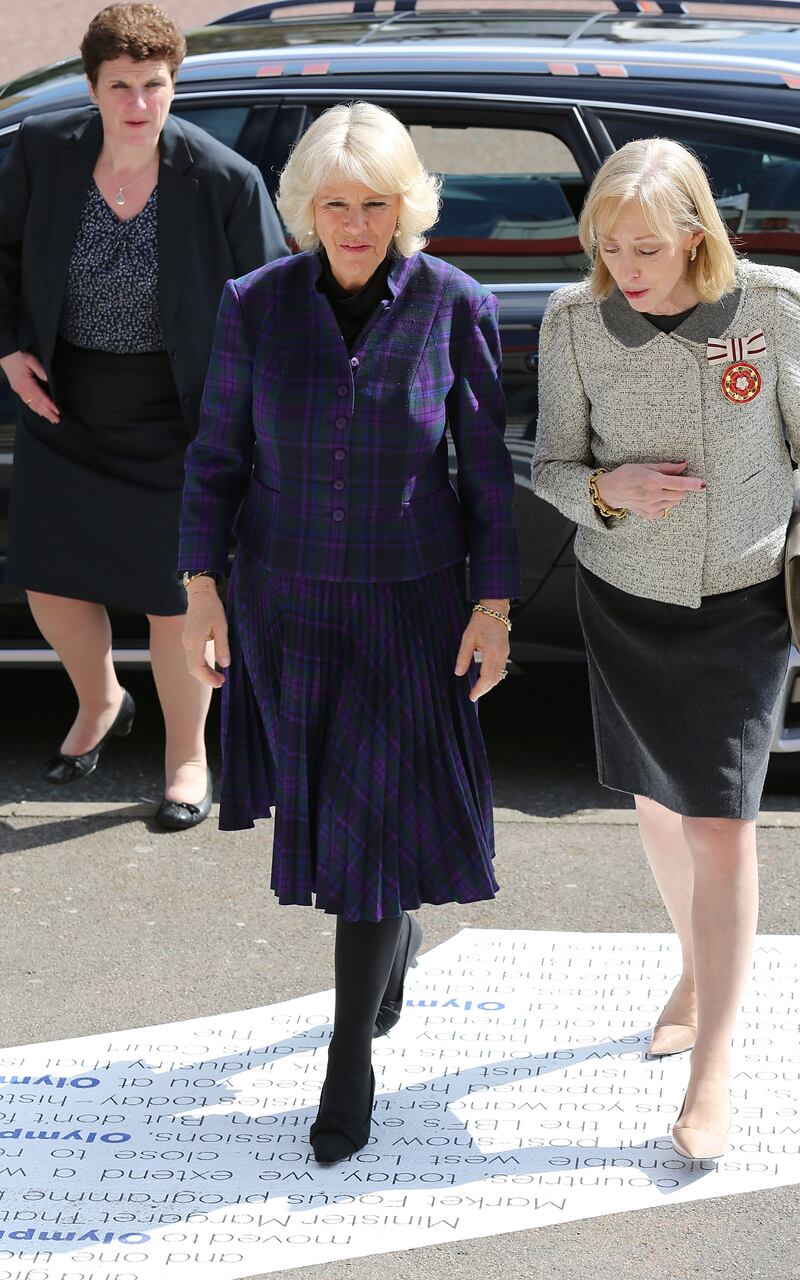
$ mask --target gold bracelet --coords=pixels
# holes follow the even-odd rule
[[[512,625],[509,617],[500,612],[484,606],[479,603],[475,603],[472,608],[473,613],[478,612],[494,618],[503,623],[506,627],[509,634],[513,626]]]
[[[607,474],[607,468],[597,468],[590,476],[588,482],[591,503],[603,517],[608,518],[624,519],[629,513],[627,507],[613,508],[607,505],[600,495],[597,486],[597,479],[600,475]]]
[[[210,570],[201,570],[193,572],[186,571],[182,575],[182,582],[185,589],[190,583],[200,578],[209,577],[216,583],[216,574]]]

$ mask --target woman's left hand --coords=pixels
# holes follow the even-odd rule
[[[462,676],[466,674],[475,653],[480,652],[482,656],[479,678],[468,696],[474,702],[503,680],[509,653],[509,631],[500,620],[476,611],[464,631],[455,667],[455,675]],[[483,605],[507,616],[509,609],[509,600],[480,600]]]

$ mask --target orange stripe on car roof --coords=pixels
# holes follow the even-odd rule
[[[625,66],[621,64],[607,63],[596,63],[596,69],[600,76],[625,78],[629,76],[629,72]]]
[[[280,76],[283,72],[286,64],[266,64],[258,68],[257,76],[260,77]]]
[[[302,66],[301,75],[324,75],[329,72],[330,62],[316,62],[314,63],[307,63]]]
[[[554,75],[573,76],[578,76],[580,73],[576,64],[568,62],[553,62],[547,64],[549,72]]]

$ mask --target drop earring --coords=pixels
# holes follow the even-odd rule
[[[690,252],[689,257],[690,262],[694,262],[697,256],[697,246],[693,245]]]

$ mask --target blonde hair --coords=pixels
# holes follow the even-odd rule
[[[614,281],[598,250],[599,237],[610,232],[624,206],[638,201],[652,234],[673,242],[682,234],[702,231],[705,238],[698,244],[695,260],[688,263],[689,281],[701,302],[714,302],[734,287],[737,260],[725,225],[717,209],[706,173],[694,153],[677,142],[662,137],[630,141],[605,161],[594,178],[585,201],[579,223],[579,237],[592,266],[590,280],[592,292],[598,298],[607,298],[614,290]]]
[[[359,183],[382,195],[398,195],[400,199],[399,223],[393,242],[395,252],[406,258],[423,249],[427,241],[423,233],[434,225],[439,215],[441,179],[427,172],[420,160],[408,131],[392,113],[365,101],[329,107],[309,128],[294,148],[281,174],[277,205],[286,227],[301,250],[316,251],[321,244],[314,225],[313,200],[316,192],[331,179]]]

